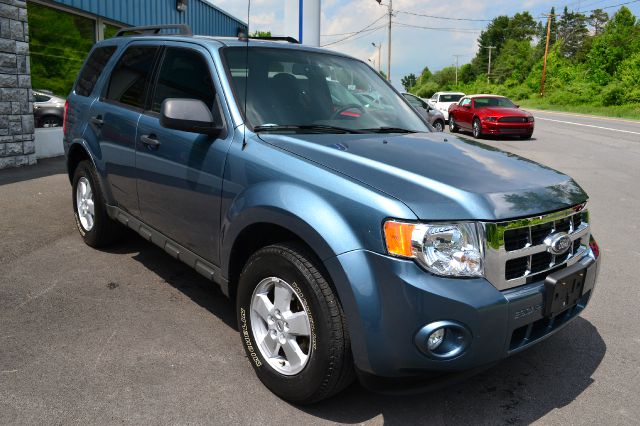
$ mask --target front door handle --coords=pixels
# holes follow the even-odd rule
[[[160,146],[160,142],[156,139],[155,135],[151,134],[152,135],[142,135],[140,139],[142,143],[150,147],[156,148]]]
[[[92,117],[91,120],[92,123],[98,126],[102,126],[104,124],[104,120],[103,120],[101,115],[99,115]]]

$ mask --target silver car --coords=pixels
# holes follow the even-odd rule
[[[444,131],[445,121],[444,115],[441,112],[436,110],[430,106],[422,99],[412,94],[408,93],[403,93],[404,98],[413,106],[418,110],[418,111],[429,123],[432,126],[438,131]]]
[[[52,92],[45,90],[34,90],[33,92],[34,100],[34,116],[36,127],[58,127],[63,125],[65,99],[54,95]]]

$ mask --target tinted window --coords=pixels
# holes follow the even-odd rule
[[[158,49],[154,47],[133,46],[127,49],[116,65],[112,73],[106,98],[127,105],[140,108],[144,107],[146,88],[153,68],[155,56]]]
[[[440,102],[457,102],[461,99],[463,95],[455,95],[448,94],[450,95],[440,95]]]
[[[50,100],[52,98],[50,97],[45,95],[37,94],[38,93],[34,94],[34,101],[37,102],[46,102]]]
[[[188,98],[201,100],[212,109],[215,97],[215,91],[208,65],[202,56],[197,52],[188,49],[168,48],[164,57],[158,79],[152,104],[152,111],[159,112],[163,101],[168,98]]]
[[[91,93],[98,79],[104,68],[116,49],[116,46],[105,46],[107,47],[96,48],[91,54],[84,67],[81,71],[79,75],[75,90],[75,93],[82,96],[89,96]]]
[[[482,97],[480,98],[475,98],[475,108],[490,107],[505,107],[510,108],[515,106],[509,99],[502,97]]]

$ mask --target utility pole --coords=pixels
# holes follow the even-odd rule
[[[549,46],[551,23],[552,14],[547,15],[548,19],[547,28],[546,40],[544,57],[542,75],[541,79],[540,94],[541,97],[544,96],[544,88],[546,76],[547,61]]]
[[[459,61],[459,57],[464,55],[451,55],[454,56],[456,59],[456,65],[455,80],[456,88],[458,84],[458,75]]]
[[[387,67],[387,80],[391,82],[391,49],[392,23],[393,11],[392,4],[392,0],[389,0],[388,7],[388,55],[387,62],[388,60]],[[376,2],[382,5],[382,0],[376,0]]]
[[[491,68],[492,50],[496,48],[495,46],[487,46],[483,48],[489,49],[488,64],[487,83],[490,83]]]
[[[381,65],[381,53],[382,43],[379,43],[377,46],[376,43],[370,43],[375,47],[376,47],[378,51],[377,58],[378,67],[378,71],[380,71]],[[375,67],[375,60],[374,62],[374,69]]]

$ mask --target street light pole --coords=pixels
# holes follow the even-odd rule
[[[491,65],[492,54],[492,50],[496,48],[495,46],[486,46],[485,48],[489,50],[488,63],[487,84],[488,83],[490,83]]]
[[[455,80],[456,88],[458,84],[458,75],[459,61],[459,57],[464,55],[451,55],[454,56],[456,59],[456,65]]]
[[[392,4],[392,0],[389,0],[388,11],[388,49],[387,77],[388,81],[391,81],[391,58],[392,38],[392,17],[393,13]]]
[[[370,43],[375,47],[376,47],[378,51],[377,55],[378,71],[380,71],[381,65],[381,53],[382,43],[379,43],[377,46],[376,43]],[[374,63],[374,69],[375,67],[375,61]]]

